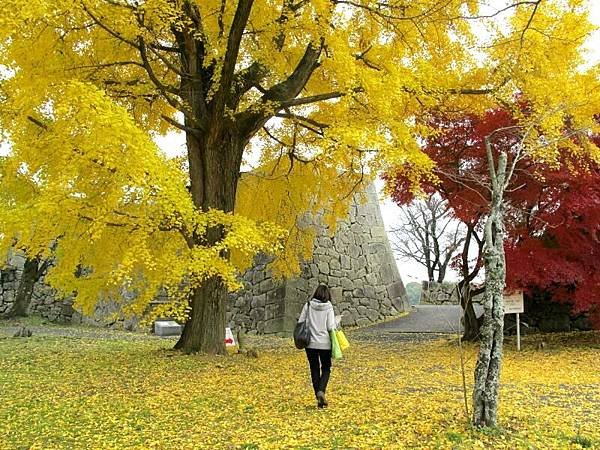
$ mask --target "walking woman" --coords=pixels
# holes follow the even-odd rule
[[[319,285],[316,290],[312,299],[304,307],[300,315],[298,322],[304,322],[308,313],[308,319],[310,335],[310,342],[306,350],[308,360],[310,368],[312,383],[319,409],[327,406],[327,402],[325,394],[330,375],[332,356],[332,346],[329,332],[335,329],[335,320],[334,311],[331,301],[331,296],[329,288],[324,285]]]

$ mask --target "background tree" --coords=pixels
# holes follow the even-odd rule
[[[439,136],[426,145],[426,152],[440,161],[436,172],[442,180],[439,184],[423,183],[424,190],[437,189],[453,206],[454,214],[467,224],[468,234],[482,221],[485,235],[478,242],[479,251],[477,269],[483,251],[485,274],[485,299],[479,358],[477,363],[473,399],[475,424],[495,424],[503,337],[504,313],[502,295],[506,283],[505,246],[522,241],[522,223],[542,222],[538,239],[552,237],[555,233],[543,217],[551,209],[551,214],[570,204],[565,201],[561,202],[554,192],[561,191],[567,187],[563,180],[550,185],[546,184],[556,176],[556,171],[570,171],[572,176],[580,176],[572,171],[574,163],[585,172],[595,165],[589,158],[587,149],[597,152],[590,130],[585,131],[573,129],[567,118],[555,136],[540,136],[538,125],[543,118],[538,118],[526,128],[514,118],[518,114],[529,115],[527,102],[519,102],[512,113],[505,109],[491,110],[482,117],[469,116],[454,120],[441,120],[437,122],[440,132]],[[522,286],[517,275],[508,285]],[[538,152],[541,148],[547,151],[545,161]],[[531,263],[540,272],[540,259]],[[407,182],[401,177],[395,181],[396,186]],[[511,268],[511,274],[519,272],[521,265]],[[563,210],[554,220],[564,221]],[[582,235],[591,236],[587,228]],[[531,257],[531,246],[525,245]],[[551,200],[552,206],[544,208]],[[591,231],[595,233],[596,222]]]
[[[480,273],[483,266],[483,256],[485,239],[483,228],[490,200],[487,182],[487,161],[482,142],[486,134],[497,128],[516,124],[504,110],[493,110],[483,116],[469,115],[455,118],[434,116],[430,118],[430,124],[438,130],[438,134],[433,138],[426,141],[423,150],[436,164],[435,172],[437,179],[424,179],[419,187],[427,195],[439,195],[447,204],[453,219],[461,223],[464,231],[459,252],[452,263],[459,273],[460,277],[457,288],[463,313],[463,339],[471,341],[477,340],[482,319],[477,317],[473,304],[473,298],[484,292],[484,287],[472,288],[472,283]],[[410,204],[416,200],[410,188],[412,181],[400,172],[395,178],[387,177],[388,182],[393,188],[391,195],[395,202],[400,205]]]
[[[412,260],[426,268],[428,276],[428,281],[441,283],[445,280],[447,269],[456,251],[464,241],[460,228],[460,223],[456,221],[451,214],[449,205],[440,197],[435,194],[423,200],[416,200],[402,208],[399,214],[399,223],[392,231],[392,247],[396,254],[405,260]]]
[[[559,166],[541,163],[525,157],[517,165],[513,183],[514,189],[507,193],[510,205],[505,244],[507,263],[507,287],[515,289],[523,289],[527,297],[543,291],[548,299],[572,304],[574,313],[594,311],[598,302],[595,268],[596,260],[596,217],[598,213],[597,194],[597,165],[587,157],[574,158],[566,149]],[[507,109],[498,109],[481,116],[467,116],[460,118],[439,120],[435,123],[441,134],[427,143],[423,150],[437,163],[438,183],[427,182],[420,185],[426,192],[435,191],[447,201],[455,218],[463,223],[467,230],[465,244],[459,257],[454,263],[462,275],[460,285],[463,294],[467,280],[473,280],[479,273],[482,266],[484,237],[481,232],[489,199],[486,185],[486,159],[482,145],[485,135],[498,128],[515,126],[516,122]],[[465,339],[473,340],[478,336],[480,321],[475,320],[474,311],[465,300],[484,291],[479,288],[473,292],[469,291],[462,296],[465,316]],[[400,204],[413,201],[408,189],[408,179],[396,179],[397,190],[391,196]],[[516,143],[505,138],[504,143],[508,148]],[[460,174],[461,167],[469,167],[469,174]],[[474,253],[469,259],[469,252]]]
[[[28,310],[32,297],[35,284],[47,269],[49,264],[49,260],[42,261],[38,256],[33,258],[26,258],[25,260],[22,274],[19,280],[19,283],[14,301],[12,310],[8,312],[7,317],[24,317],[28,315]]]
[[[526,299],[542,295],[550,301],[568,304],[574,314],[585,313],[595,327],[600,327],[600,302],[599,255],[600,171],[597,162],[584,157],[574,162],[567,154],[559,167],[532,166],[530,179],[524,187],[511,194],[511,215],[505,247],[507,266],[507,286],[524,290]]]

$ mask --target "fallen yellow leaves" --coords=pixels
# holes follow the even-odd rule
[[[518,354],[508,347],[503,370],[500,415],[501,429],[475,430],[468,426],[465,415],[457,346],[447,341],[421,343],[360,341],[356,335],[344,359],[335,362],[328,395],[330,408],[317,410],[311,391],[307,365],[304,354],[295,350],[289,340],[261,339],[254,344],[262,346],[259,359],[232,357],[179,356],[169,351],[172,341],[148,339],[131,340],[40,337],[25,339],[0,339],[0,449],[64,449],[398,449],[405,448],[450,449],[495,448],[552,449],[594,447],[600,443],[600,372],[597,367],[600,350],[600,334],[585,334],[583,341],[577,336],[562,336],[542,350],[526,350]],[[470,381],[475,358],[475,347],[466,346]]]

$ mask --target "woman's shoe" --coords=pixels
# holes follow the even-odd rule
[[[317,399],[318,403],[318,407],[321,408],[326,407],[328,404],[325,395],[325,393],[321,391],[318,391],[316,394]]]

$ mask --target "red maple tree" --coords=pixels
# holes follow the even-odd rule
[[[571,304],[574,313],[587,312],[589,320],[600,328],[600,165],[565,148],[559,166],[537,163],[525,157],[519,161],[506,196],[509,207],[506,218],[507,237],[505,244],[507,267],[507,288],[523,289],[527,298],[543,292],[546,299]],[[456,267],[461,273],[463,286],[473,280],[482,266],[483,243],[479,234],[490,205],[489,178],[485,148],[485,137],[496,131],[493,150],[502,147],[509,152],[522,138],[510,111],[503,109],[494,109],[481,116],[470,115],[457,118],[433,117],[430,124],[438,130],[435,137],[425,142],[424,151],[436,164],[437,183],[427,179],[421,180],[420,187],[427,194],[437,192],[449,203],[455,217],[466,225],[469,236],[462,253],[456,261]],[[387,174],[385,178],[393,199],[399,205],[409,204],[415,199],[409,180],[400,172]],[[468,259],[467,253],[474,237],[479,253]],[[600,146],[600,139],[595,143]]]

